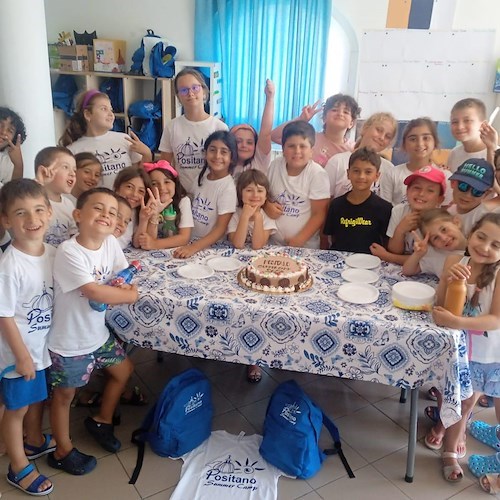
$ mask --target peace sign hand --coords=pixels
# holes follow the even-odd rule
[[[152,189],[148,188],[147,189],[149,196],[148,204],[153,214],[159,214],[167,207],[172,203],[173,199],[169,194],[163,203],[160,197],[159,190],[155,185]]]
[[[428,250],[428,241],[430,235],[428,231],[423,239],[422,239],[418,233],[417,231],[411,231],[411,233],[414,239],[414,253],[422,256],[426,254]]]
[[[321,98],[315,102],[315,103],[311,105],[307,105],[302,108],[302,111],[299,117],[299,120],[303,120],[308,122],[317,114],[322,110],[321,102]]]

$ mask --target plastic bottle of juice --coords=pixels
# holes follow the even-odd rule
[[[449,311],[453,314],[457,316],[462,316],[464,306],[466,301],[467,293],[467,285],[465,279],[455,279],[450,282],[447,287],[445,297],[444,304],[444,308]]]

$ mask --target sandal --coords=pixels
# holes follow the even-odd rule
[[[428,390],[427,395],[428,399],[433,401],[437,401],[438,397],[438,396],[440,393],[440,392],[437,388],[433,386]]]
[[[22,487],[20,484],[21,481],[31,473],[36,470],[33,464],[30,463],[19,472],[16,475],[12,470],[10,464],[9,466],[8,473],[6,479],[8,483],[26,493],[33,496],[44,496],[50,494],[53,490],[53,483],[46,489],[39,492],[38,489],[42,483],[48,479],[45,475],[39,474],[31,483],[27,488]]]
[[[478,405],[484,408],[489,408],[494,407],[494,399],[493,397],[482,394],[478,400]]]
[[[257,365],[249,365],[247,369],[247,381],[251,383],[258,383],[261,381],[262,377],[262,372],[259,366]]]
[[[492,495],[495,495],[500,492],[500,488],[498,485],[499,474],[487,474],[479,477],[479,484],[482,489],[486,492]]]
[[[436,433],[433,426],[425,437],[424,440],[426,447],[432,450],[438,450],[442,449],[444,436],[440,436],[436,434]],[[430,441],[431,437],[435,442]]]
[[[148,404],[148,401],[145,395],[143,394],[138,386],[134,386],[131,394],[128,398],[124,396],[126,390],[122,395],[120,399],[120,404],[126,405],[139,406],[143,406]]]
[[[427,406],[424,411],[425,415],[434,423],[436,423],[440,421],[440,415],[439,408],[436,406]]]
[[[97,461],[95,457],[81,453],[77,448],[73,448],[66,456],[61,459],[55,458],[54,453],[47,454],[47,464],[51,467],[68,473],[74,475],[83,475],[92,471],[97,466]]]
[[[84,422],[85,426],[88,431],[101,446],[105,450],[112,453],[116,453],[121,447],[121,442],[115,437],[113,432],[114,428],[112,424],[97,422],[92,417],[87,417]]]
[[[470,456],[468,463],[469,468],[473,474],[477,477],[487,474],[496,474],[500,473],[500,451],[490,456],[474,455]]]
[[[471,435],[478,440],[494,449],[496,452],[500,451],[500,441],[498,437],[500,433],[500,425],[490,425],[485,422],[479,421],[475,421],[470,424],[469,429]]]
[[[100,407],[102,400],[102,396],[101,392],[97,391],[90,392],[90,391],[84,389],[77,394],[74,399],[72,403],[72,407],[84,407],[95,408]]]
[[[25,442],[24,445],[25,453],[28,460],[34,460],[53,451],[57,448],[55,444],[51,446],[50,444],[52,440],[52,434],[43,434],[45,441],[41,446],[34,446],[29,444]],[[27,450],[31,453],[26,453]]]
[[[463,471],[461,467],[458,463],[451,465],[443,465],[443,475],[446,481],[453,482],[457,482],[463,479]],[[453,452],[442,452],[442,459],[452,459],[457,460],[458,458],[457,453]],[[454,479],[450,477],[453,472],[458,473]]]

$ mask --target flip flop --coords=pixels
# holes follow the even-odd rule
[[[424,439],[425,446],[432,450],[438,450],[442,449],[444,436],[439,436],[435,433],[434,428],[435,427],[432,427],[429,432],[430,433],[427,433]],[[429,440],[431,437],[438,441],[434,443],[433,443]]]
[[[486,492],[492,495],[497,495],[495,494],[500,493],[500,489],[498,485],[499,474],[488,474],[482,475],[479,479],[479,484],[482,489]]]
[[[251,383],[255,384],[260,382],[262,378],[262,373],[260,368],[256,365],[249,365],[247,369],[247,381]]]
[[[457,461],[457,464],[451,465],[443,465],[442,470],[443,468],[443,475],[446,481],[451,482],[457,482],[463,479],[463,471]],[[458,460],[458,455],[454,452],[442,452],[442,458],[448,458]],[[452,478],[450,477],[453,472],[457,472],[457,478]]]
[[[23,446],[24,446],[26,457],[30,460],[34,460],[42,456],[54,451],[56,449],[56,445],[50,446],[50,443],[52,439],[52,434],[43,434],[45,441],[41,446],[37,446],[31,445],[25,442]],[[27,450],[31,453],[26,453]]]
[[[479,421],[474,421],[470,423],[469,430],[471,435],[478,440],[494,449],[496,452],[500,451],[500,441],[498,435],[500,432],[500,425],[490,425],[485,422]]]
[[[427,406],[424,411],[426,416],[433,422],[436,423],[440,421],[440,415],[439,408],[436,406]]]
[[[489,408],[494,407],[494,401],[493,397],[482,394],[478,400],[478,405],[484,408]]]
[[[469,458],[468,465],[470,470],[474,476],[479,477],[486,474],[496,474],[500,473],[500,451],[490,456],[472,455]]]
[[[433,401],[437,401],[438,397],[438,396],[440,392],[437,388],[433,386],[428,390],[427,395],[428,399]]]

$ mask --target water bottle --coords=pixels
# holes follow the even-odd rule
[[[110,280],[106,284],[110,286],[119,286],[125,283],[129,284],[136,273],[141,270],[141,266],[140,262],[136,260],[137,261],[132,261],[128,267],[120,271]],[[101,312],[106,310],[108,305],[107,304],[89,300],[89,305],[93,310]]]

